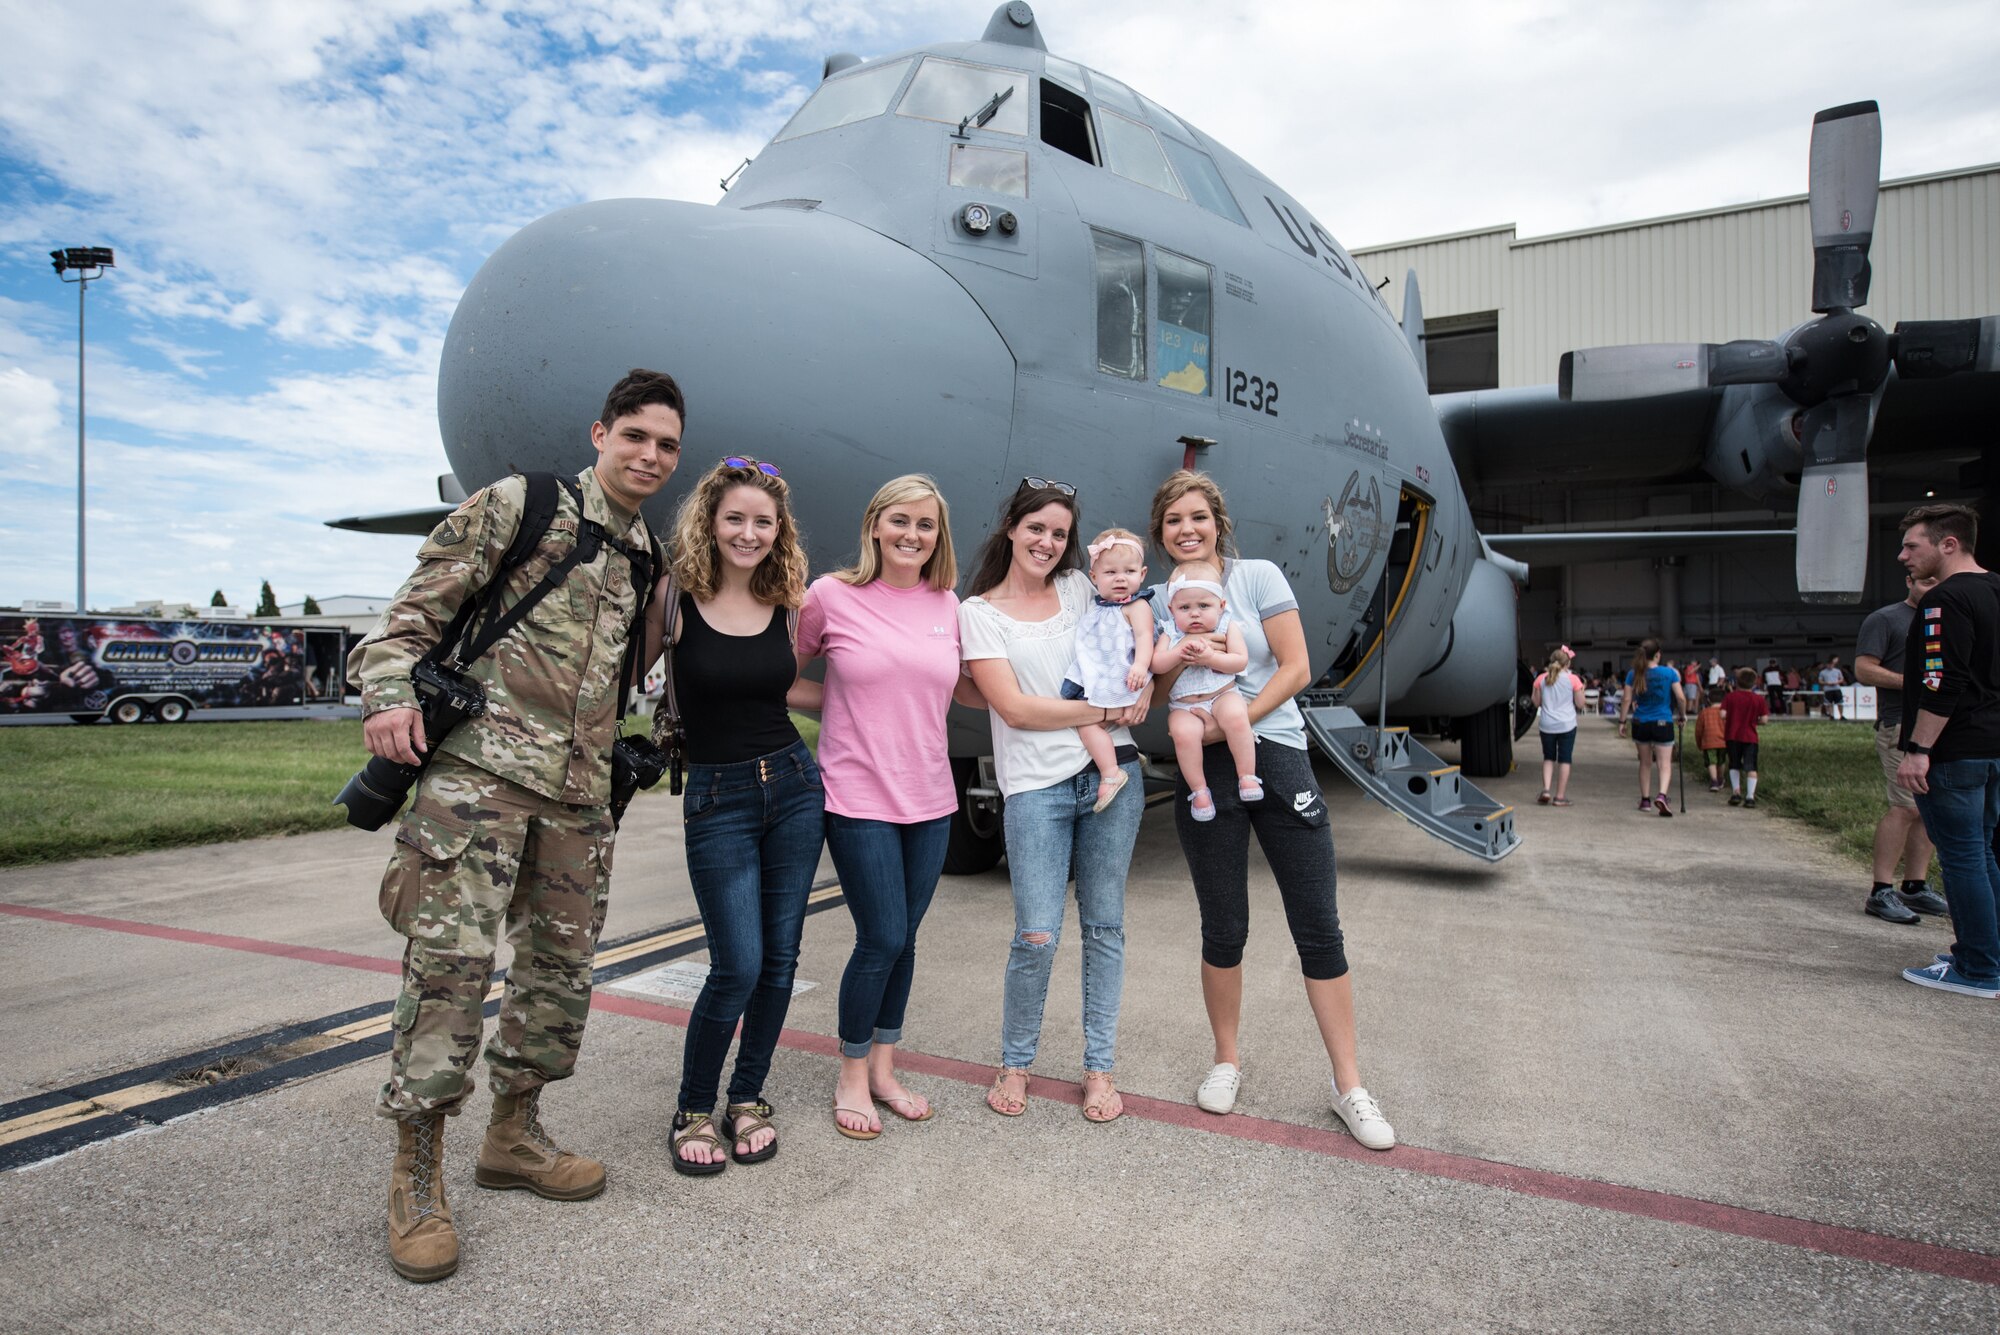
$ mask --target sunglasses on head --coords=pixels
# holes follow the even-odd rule
[[[773,478],[782,477],[781,471],[776,465],[747,456],[732,455],[724,458],[721,462],[726,467],[734,469],[753,469]]]
[[[1074,497],[1077,491],[1073,485],[1057,480],[1029,476],[1023,478],[1018,490],[1034,490],[1051,489],[1069,497]]]

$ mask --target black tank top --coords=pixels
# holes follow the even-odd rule
[[[698,764],[734,764],[781,751],[799,740],[784,699],[796,676],[796,659],[788,636],[786,610],[775,607],[764,631],[742,637],[718,632],[703,619],[690,593],[681,593],[679,638],[672,653],[677,707],[685,732],[688,761]]]

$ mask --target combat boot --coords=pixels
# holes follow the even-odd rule
[[[459,1245],[442,1178],[442,1142],[445,1116],[435,1113],[425,1117],[398,1120],[398,1146],[393,1168],[389,1202],[389,1249],[392,1266],[400,1276],[415,1282],[431,1282],[451,1275],[458,1267]]]
[[[583,1200],[601,1193],[605,1183],[605,1169],[599,1161],[559,1149],[540,1122],[538,1108],[541,1086],[517,1096],[495,1093],[491,1118],[475,1169],[475,1181],[480,1186],[495,1189],[524,1188],[548,1199]]]

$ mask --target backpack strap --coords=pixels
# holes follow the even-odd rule
[[[484,591],[477,632],[470,634],[454,658],[460,671],[479,658],[507,635],[537,604],[564,581],[576,566],[594,561],[607,540],[602,526],[585,518],[580,490],[573,479],[544,475],[567,491],[577,506],[579,518],[578,538],[571,550],[547,571],[541,580],[503,613],[494,615],[506,582],[496,575]],[[529,529],[531,513],[525,509],[522,522],[507,553],[512,556]],[[554,515],[552,504],[540,526],[544,535]],[[525,545],[525,552],[533,552],[541,537],[537,534],[535,543]],[[534,475],[528,475],[532,494]]]

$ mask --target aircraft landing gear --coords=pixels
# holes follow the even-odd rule
[[[973,757],[955,757],[951,761],[954,782],[959,798],[959,808],[952,816],[943,872],[953,875],[974,875],[988,870],[997,864],[1004,850],[1001,813],[1003,802],[994,788],[989,767]]]
[[[1469,777],[1500,777],[1509,773],[1513,765],[1513,730],[1511,700],[1500,700],[1472,715],[1454,719],[1460,743],[1460,770]]]

